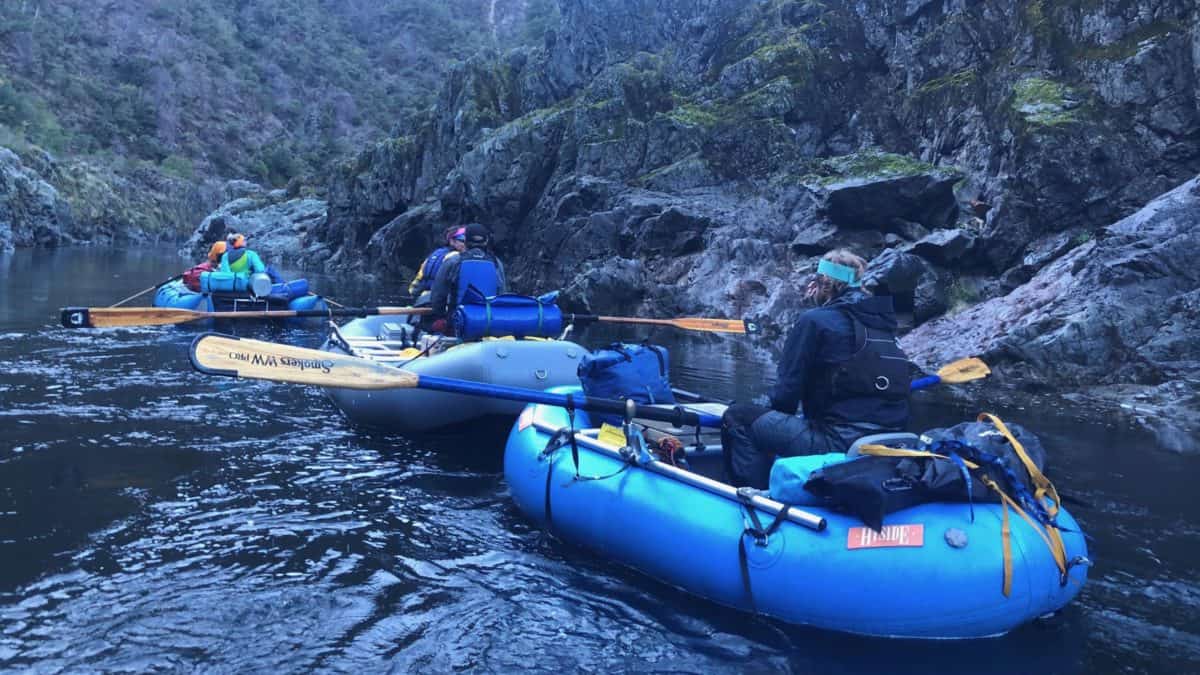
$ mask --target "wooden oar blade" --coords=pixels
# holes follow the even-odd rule
[[[937,373],[943,383],[952,384],[968,382],[986,377],[991,373],[990,368],[981,360],[973,357],[959,360],[940,368]]]
[[[748,320],[740,320],[705,318],[679,318],[666,320],[672,325],[679,328],[689,330],[740,334],[757,333],[758,329],[757,324]]]
[[[365,359],[337,353],[212,333],[208,333],[198,337],[192,344],[190,355],[195,370],[208,374],[337,388],[374,390],[417,387],[418,378],[415,374]]]
[[[62,309],[60,317],[63,326],[70,328],[94,328],[168,325],[184,323],[206,317],[205,313],[179,308],[137,307],[119,307],[105,308],[69,307]]]

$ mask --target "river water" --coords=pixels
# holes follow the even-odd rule
[[[993,640],[946,643],[873,640],[798,628],[733,612],[556,541],[529,524],[508,500],[501,470],[504,427],[477,429],[470,435],[413,439],[352,428],[318,389],[206,378],[191,370],[186,350],[199,329],[171,327],[77,331],[57,327],[59,306],[104,306],[177,273],[186,262],[159,254],[84,248],[0,254],[0,669],[78,670],[353,671],[638,671],[1091,673],[1200,671],[1200,506],[1194,497],[1200,457],[1172,454],[1110,415],[1047,403],[989,401],[989,409],[1039,432],[1051,456],[1049,472],[1059,487],[1089,504],[1071,508],[1090,536],[1095,567],[1081,597],[1059,616]],[[677,385],[723,397],[753,397],[773,374],[767,358],[738,339],[688,339],[663,331],[651,337],[671,345]],[[345,304],[396,304],[401,289],[365,285],[361,280],[316,278],[317,288]],[[931,394],[917,396],[917,427],[965,420],[978,411]],[[323,339],[319,322],[309,327],[239,327],[241,335],[313,346]]]

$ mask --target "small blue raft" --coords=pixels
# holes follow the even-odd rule
[[[888,515],[882,533],[875,533],[856,518],[820,506],[793,506],[767,537],[753,535],[753,530],[769,530],[783,505],[763,496],[740,495],[730,486],[719,481],[720,447],[688,454],[690,470],[648,458],[630,462],[618,446],[589,431],[577,434],[578,468],[569,444],[549,444],[556,431],[570,426],[565,409],[532,404],[522,413],[507,442],[504,473],[515,504],[529,517],[558,536],[687,591],[728,606],[798,624],[849,633],[898,638],[954,639],[998,636],[1032,620],[1060,610],[1078,594],[1086,580],[1086,564],[1070,564],[1064,576],[1037,530],[1011,512],[1011,594],[1003,594],[1002,506],[976,502],[973,523],[967,503],[926,504]],[[1068,560],[1086,563],[1086,542],[1075,520],[1064,509],[1058,516]],[[586,413],[576,411],[574,429],[585,429],[592,423]]]
[[[329,307],[322,296],[309,294],[307,281],[301,279],[283,284],[273,284],[271,295],[257,298],[248,293],[222,292],[203,293],[190,290],[181,280],[173,281],[159,288],[154,298],[153,306],[185,309],[204,312],[245,311],[252,312],[272,310],[323,310]]]

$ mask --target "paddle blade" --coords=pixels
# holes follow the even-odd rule
[[[717,319],[709,318],[680,318],[665,320],[670,324],[681,329],[711,332],[732,333],[737,334],[758,333],[758,328],[756,323],[746,320]]]
[[[962,383],[984,378],[990,374],[990,368],[981,360],[977,358],[966,358],[951,363],[938,370],[937,374],[943,383],[951,384]]]
[[[73,328],[95,328],[163,325],[178,324],[205,318],[206,313],[177,308],[131,307],[94,308],[80,307],[68,307],[61,310],[61,322],[64,327]]]
[[[192,344],[190,355],[193,366],[196,370],[207,374],[338,388],[370,390],[417,387],[418,378],[416,374],[365,359],[342,354],[275,343],[241,338],[214,333],[208,333],[198,337]]]

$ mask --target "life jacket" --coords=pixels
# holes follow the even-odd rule
[[[495,262],[489,257],[472,257],[460,256],[460,261],[457,285],[455,292],[455,306],[461,303],[468,289],[473,287],[484,297],[497,296],[499,288],[499,275]]]
[[[842,312],[853,324],[857,350],[848,360],[835,365],[831,370],[831,402],[862,398],[880,398],[891,401],[902,401],[908,399],[911,384],[910,363],[908,358],[898,345],[896,335],[890,331],[870,328],[866,326],[849,312]]]
[[[229,250],[225,254],[230,271],[234,273],[247,273],[249,266],[249,260],[246,255],[248,249],[243,247]]]
[[[453,249],[446,247],[440,247],[431,253],[426,259],[422,267],[422,277],[419,284],[413,289],[413,293],[418,294],[426,291],[430,291],[439,270],[446,257]]]

